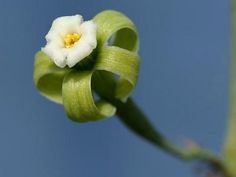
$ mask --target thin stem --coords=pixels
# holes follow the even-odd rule
[[[231,36],[232,34],[231,49],[232,53],[231,54],[231,72],[230,101],[228,127],[225,144],[224,149],[224,153],[226,162],[232,174],[236,177],[236,0],[231,0]]]
[[[138,135],[142,137],[169,154],[178,158],[182,160],[187,161],[199,160],[207,162],[215,168],[223,173],[225,177],[231,177],[230,173],[229,173],[220,157],[219,157],[204,149],[199,147],[189,148],[181,148],[175,144],[171,142],[153,127],[151,123],[148,120],[148,119],[141,110],[132,100],[133,99],[127,99],[129,100],[125,103],[113,100],[112,103],[116,105],[117,109],[117,114],[122,122]]]
[[[115,85],[114,79],[108,77],[110,76],[106,73],[101,72],[94,75],[94,79],[92,83],[94,83],[93,87],[97,93],[102,99],[106,100],[114,105],[117,109],[117,115],[122,122],[131,130],[138,135],[156,146],[167,153],[178,158],[182,160],[188,161],[199,160],[206,162],[216,169],[222,172],[225,177],[232,177],[228,172],[221,158],[202,148],[201,147],[183,148],[180,147],[170,141],[165,137],[157,130],[153,127],[148,118],[137,105],[133,102],[130,97],[125,103],[118,100],[113,97],[113,92]]]

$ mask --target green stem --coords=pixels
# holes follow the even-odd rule
[[[170,141],[157,130],[153,127],[148,118],[137,105],[133,102],[130,97],[125,103],[118,100],[113,97],[113,92],[115,85],[114,79],[110,78],[108,74],[100,72],[94,75],[94,79],[92,83],[94,83],[94,87],[93,87],[100,96],[102,98],[113,104],[117,109],[117,115],[122,122],[131,130],[138,135],[156,146],[167,153],[180,159],[186,161],[200,160],[206,162],[216,169],[222,172],[225,177],[231,177],[226,168],[221,158],[204,149],[200,147],[181,148],[175,144]]]
[[[118,109],[117,110],[117,114],[122,122],[138,135],[149,141],[163,150],[174,156],[178,157],[178,158],[186,160],[190,160],[196,156],[203,156],[206,154],[212,158],[211,154],[205,153],[204,151],[204,155],[203,154],[202,152],[189,152],[177,146],[169,141],[159,132],[155,129],[141,110],[132,100],[133,99],[127,99],[129,100],[125,103],[120,102],[116,101],[116,102],[113,101]],[[203,158],[205,157],[200,157]]]
[[[228,123],[228,127],[224,149],[224,151],[225,159],[229,169],[234,176],[235,177],[236,177],[236,0],[231,0],[231,33],[232,37],[231,46],[231,73],[230,99],[229,118]]]
[[[199,147],[189,148],[181,148],[175,144],[171,142],[153,127],[151,123],[148,120],[148,119],[141,110],[132,100],[133,99],[128,99],[126,103],[125,103],[118,101],[110,100],[117,108],[117,114],[122,122],[134,132],[145,139],[152,143],[156,146],[170,155],[174,156],[182,160],[187,161],[191,161],[198,160],[203,161],[209,163],[213,167],[223,173],[225,177],[231,177],[230,173],[229,173],[220,157],[219,157],[204,149]]]

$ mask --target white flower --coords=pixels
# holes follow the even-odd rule
[[[83,17],[80,15],[75,15],[73,16],[69,16],[59,17],[54,20],[50,29],[48,33],[45,38],[47,42],[46,46],[42,48],[42,51],[48,55],[54,62],[57,66],[62,68],[66,66],[72,67],[80,61],[86,57],[95,49],[97,45],[96,34],[96,25],[92,20],[83,22]]]

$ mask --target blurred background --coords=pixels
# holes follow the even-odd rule
[[[225,129],[227,112],[230,52],[230,9],[228,0],[177,0],[128,0],[124,1],[112,0],[85,0],[42,0],[38,1],[26,0],[0,0],[0,79],[0,177],[141,177],[171,177],[198,176],[192,172],[195,166],[184,163],[162,152],[136,136],[125,127],[121,123],[116,117],[101,122],[82,124],[77,124],[70,121],[66,116],[62,106],[53,103],[40,96],[34,86],[32,76],[34,59],[34,55],[45,43],[44,35],[49,31],[52,20],[59,16],[82,14],[87,21],[99,12],[106,9],[113,9],[123,12],[133,20],[139,31],[141,43],[140,52],[142,59],[141,69],[139,82],[133,96],[149,117],[153,124],[171,139],[180,144],[187,139],[192,139],[205,147],[210,148],[217,152],[221,150]]]

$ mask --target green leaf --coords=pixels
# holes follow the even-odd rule
[[[111,10],[106,10],[96,15],[93,20],[97,25],[97,31],[98,49],[95,67],[96,70],[104,70],[115,74],[121,76],[116,83],[115,92],[114,90],[115,97],[123,101],[125,101],[131,93],[135,86],[137,81],[138,76],[140,59],[137,53],[139,44],[137,31],[135,26],[131,20],[123,14],[119,12]],[[112,38],[111,46],[108,46],[109,38]]]
[[[108,43],[109,38],[112,38],[112,45],[115,46],[119,47],[132,51],[137,52],[139,44],[137,31],[135,26],[131,20],[123,14],[119,12],[111,10],[106,10],[96,15],[93,19],[93,20],[97,25],[97,32],[98,48],[100,48],[107,45]]]
[[[50,100],[60,104],[62,104],[62,83],[65,75],[68,71],[70,69],[66,68],[63,69],[56,66],[47,55],[40,51],[36,54],[35,58],[34,73],[34,81],[37,88],[42,95],[46,97]]]
[[[138,77],[139,65],[140,62],[139,57],[136,53],[128,51],[118,47],[105,47],[101,49],[97,57],[97,60],[95,66],[95,70],[102,70],[110,72],[115,74],[119,76],[120,77],[116,83],[115,92],[114,90],[115,97],[124,101],[127,99],[127,98],[131,93],[137,82]]]
[[[62,96],[63,94],[63,102],[67,115],[74,121],[80,122],[95,121],[110,117],[114,115],[116,110],[116,108],[110,104],[102,100],[100,101],[94,102],[94,99],[92,94],[91,85],[91,81],[93,73],[93,71],[83,71],[73,70],[66,75],[64,80],[63,83]]]

